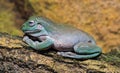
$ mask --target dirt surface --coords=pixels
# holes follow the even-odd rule
[[[39,52],[39,51],[32,50],[32,48],[31,48],[23,42],[22,41],[22,37],[16,36],[12,36],[8,34],[4,33],[0,33],[0,72],[3,73],[87,73],[109,73],[111,72],[118,73],[120,72],[119,67],[116,66],[101,60],[102,56],[99,57],[95,59],[87,60],[78,60],[66,58],[61,57],[56,54],[56,51],[52,50],[44,51]]]

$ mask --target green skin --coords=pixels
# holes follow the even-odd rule
[[[22,30],[25,34],[24,38],[23,36],[23,41],[27,43],[30,46],[36,50],[39,50],[40,51],[49,49],[50,47],[55,49],[59,51],[57,54],[62,56],[71,58],[80,59],[87,59],[96,57],[100,55],[102,51],[100,47],[97,46],[95,40],[88,34],[87,33],[75,28],[71,26],[63,25],[55,23],[46,18],[42,17],[30,17],[29,20],[24,23],[22,27]],[[35,39],[37,40],[32,40]]]

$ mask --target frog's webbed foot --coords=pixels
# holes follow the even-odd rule
[[[76,58],[77,60],[78,56],[81,56],[77,54],[72,52],[57,52],[57,54],[64,57],[75,58]]]
[[[99,53],[96,53],[88,55],[82,55],[84,54],[81,55],[76,53],[70,52],[58,52],[57,54],[65,57],[77,59],[88,59],[93,58],[99,55]]]
[[[77,55],[77,54],[70,52],[57,52],[57,54],[65,57],[71,57]]]
[[[87,59],[96,57],[100,55],[102,50],[100,49],[102,48],[100,48],[94,44],[86,43],[80,43],[76,45],[75,44],[74,49],[75,53],[71,52],[58,52],[58,56],[59,55],[66,57],[78,59]]]

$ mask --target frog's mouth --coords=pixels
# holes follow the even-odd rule
[[[32,34],[40,32],[42,30],[35,30],[33,31],[29,30],[25,30],[27,31],[22,31],[26,34]]]

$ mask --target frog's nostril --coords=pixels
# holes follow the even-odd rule
[[[91,43],[93,41],[89,40],[88,43]]]

